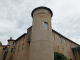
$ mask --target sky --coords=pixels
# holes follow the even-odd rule
[[[4,46],[5,45],[9,42],[6,41],[11,37],[14,39],[16,39],[24,33],[27,33],[27,28],[29,28],[32,24],[32,20],[31,13],[33,9],[40,6],[44,6],[50,8],[53,12],[53,16],[51,20],[52,26],[52,28],[64,36],[79,44],[80,44],[80,0],[0,0],[0,40]]]

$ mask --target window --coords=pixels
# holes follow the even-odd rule
[[[11,54],[13,52],[13,48],[11,48]]]
[[[15,42],[13,42],[13,45],[15,45]]]
[[[24,44],[23,42],[22,49],[24,49]]]
[[[48,23],[46,22],[44,22],[44,29],[47,30],[48,30]]]
[[[74,48],[74,44],[73,43],[72,48]]]
[[[65,46],[67,46],[66,41],[67,40],[64,40]]]
[[[59,49],[59,46],[57,46],[57,49]]]
[[[64,48],[62,48],[62,51],[64,51]]]
[[[23,40],[24,42],[25,40],[25,36]]]
[[[4,51],[5,51],[5,48],[1,49]]]
[[[54,36],[54,32],[53,35],[53,42],[55,40]]]
[[[60,36],[59,38],[61,45],[62,43],[61,37]]]

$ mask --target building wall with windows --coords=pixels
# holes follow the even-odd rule
[[[22,34],[24,35],[17,39],[17,41],[15,43],[15,48],[13,54],[13,59],[11,60],[27,60],[28,58],[27,59],[28,53],[28,48],[29,50],[28,46],[29,48],[28,44],[29,45],[27,42],[26,38],[26,34]]]
[[[80,47],[79,45],[67,38],[63,36],[57,32],[57,34],[53,29],[53,40],[54,48],[54,52],[58,52],[63,54],[69,59],[75,60],[75,57],[72,51],[72,48]]]
[[[0,60],[4,59],[3,58],[4,52],[6,51],[4,51],[7,46],[5,45],[0,45]]]
[[[64,54],[67,58],[71,60],[77,60],[75,59],[76,57],[77,56],[78,56],[77,59],[78,57],[78,60],[80,59],[79,57],[80,53],[79,55],[79,49],[76,50],[78,51],[78,52],[76,52],[74,52],[78,54],[77,55],[75,56],[75,55],[72,50],[73,48],[77,48],[77,47],[80,48],[80,45],[72,41],[59,33],[52,29],[51,25],[51,21],[52,13],[50,9],[45,7],[38,7],[40,8],[35,8],[37,9],[33,10],[32,15],[33,19],[32,26],[27,29],[27,33],[25,33],[19,37],[15,40],[12,39],[12,37],[8,40],[8,44],[5,48],[7,49],[4,49],[4,48],[0,46],[0,58],[1,60],[4,56],[4,52],[2,52],[3,50],[8,52],[7,53],[5,59],[6,60],[54,60],[54,52],[58,52]]]
[[[28,35],[32,32],[30,30],[28,34],[28,32],[22,35],[18,38],[15,40],[12,39],[8,40],[8,45],[10,46],[7,46],[8,52],[6,58],[6,60],[27,60],[25,59],[29,60],[29,53],[30,47],[30,43],[28,43],[28,40],[30,35]],[[69,59],[75,60],[75,57],[72,51],[72,48],[75,48],[80,47],[78,44],[65,37],[54,30],[52,30],[53,40],[53,44],[54,48],[53,46],[54,52],[58,52],[63,54]],[[29,30],[33,28],[31,27],[30,27]],[[73,45],[74,45],[74,46],[73,47]],[[1,50],[2,50],[2,49],[1,48]],[[78,54],[78,56],[79,56],[79,55]]]

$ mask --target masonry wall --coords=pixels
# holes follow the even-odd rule
[[[0,60],[2,60],[3,54],[3,48],[5,47],[0,46]]]
[[[16,45],[15,46],[13,54],[13,59],[11,60],[23,60],[23,59],[24,55],[23,57],[24,52],[24,48],[23,50],[22,47],[25,41],[24,38],[26,36],[24,36],[22,37],[15,42]]]
[[[69,59],[75,60],[73,53],[71,48],[77,47],[79,46],[74,43],[68,40],[54,32],[51,32],[54,34],[53,39],[54,51],[54,52],[58,52],[63,54]],[[61,38],[61,42],[63,43],[60,43],[60,39],[58,38]],[[64,41],[64,39],[66,41],[66,45]],[[74,47],[71,45],[74,44]],[[70,43],[70,44],[69,45],[69,43]]]
[[[29,53],[30,43],[28,42],[30,39],[31,34],[30,36],[31,32],[31,28],[30,28],[27,33],[27,34],[19,38],[15,43],[16,43],[15,48],[13,55],[13,59],[11,60],[29,60]],[[24,48],[23,46],[24,43]],[[30,30],[30,31],[29,32],[29,30]]]
[[[11,45],[9,46],[7,46],[8,52],[6,58],[6,60],[29,60],[30,44],[29,42],[28,44],[28,39],[32,37],[31,36],[32,27],[27,31],[29,32],[25,35],[19,38],[16,42],[14,41],[10,41],[7,43]],[[79,59],[80,55],[79,53],[80,49],[80,46],[70,41],[58,34],[53,31],[52,30],[52,34],[54,34],[53,39],[53,50],[54,48],[53,52],[58,52],[63,54],[69,59],[75,60],[75,59],[79,60],[80,58]],[[6,48],[1,46],[0,47],[0,60],[2,59],[3,53],[4,51],[1,49]],[[13,52],[11,52],[11,48],[14,48]],[[61,42],[63,43],[60,43],[60,39],[59,39],[61,36]],[[15,44],[17,45],[13,45],[13,42],[17,43]],[[22,50],[22,46],[24,43],[24,47]],[[64,40],[66,40],[66,46],[64,41]],[[20,46],[19,50],[18,52],[18,48]],[[75,57],[74,54],[73,53],[75,53]],[[71,50],[74,49],[73,51]],[[24,39],[24,37],[25,37],[25,38]],[[31,40],[30,41],[31,43]],[[73,47],[73,45],[74,45],[74,46]]]
[[[8,52],[6,56],[6,59],[4,60],[12,60],[13,55],[13,51],[11,52],[12,47],[14,49],[15,46],[13,44],[14,41],[11,40],[8,42],[9,46],[7,46]]]

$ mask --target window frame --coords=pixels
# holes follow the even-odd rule
[[[22,45],[22,51],[24,48],[24,42]]]
[[[24,36],[23,41],[25,41],[25,37]]]
[[[62,40],[60,36],[59,35],[60,44],[62,44]]]
[[[65,46],[67,46],[66,40],[64,39]]]
[[[48,24],[48,22],[44,22],[44,29],[47,30],[49,29]],[[47,28],[46,29],[46,27],[47,27]]]
[[[12,45],[13,45],[14,47],[15,43],[14,41]]]
[[[53,32],[53,41],[55,41],[55,36]]]

